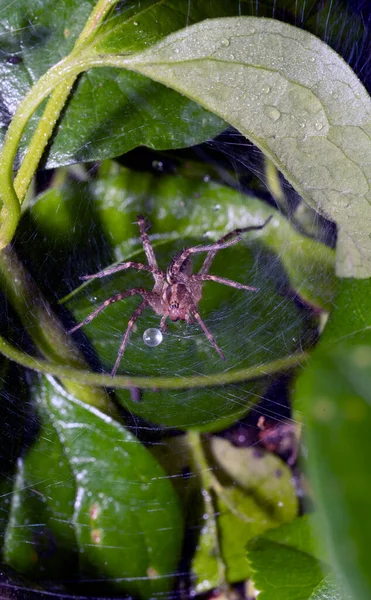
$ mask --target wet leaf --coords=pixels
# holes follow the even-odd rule
[[[295,520],[289,524],[268,532],[249,543],[248,548],[248,556],[252,563],[254,584],[256,588],[260,592],[259,597],[263,600],[338,600],[345,597],[340,594],[338,585],[332,575],[328,575],[329,568],[322,559],[322,552],[318,548],[313,531],[313,525],[311,517],[305,516]]]
[[[216,135],[227,126],[223,121],[188,99],[140,75],[117,69],[95,69],[80,77],[67,104],[44,160],[49,168],[77,162],[96,160],[119,155],[140,144],[159,149],[183,147],[196,144]],[[66,0],[57,3],[47,0],[35,4],[22,0],[1,8],[0,34],[2,41],[2,51],[0,57],[0,90],[2,101],[0,108],[0,123],[4,132],[20,101],[31,87],[46,70],[70,52],[95,3],[91,0],[82,3],[75,0]],[[179,3],[148,0],[128,5],[124,3],[118,12],[112,14],[105,27],[119,36],[122,52],[138,51],[157,41],[171,32],[207,17],[207,3]],[[22,155],[42,113],[40,108],[33,118],[21,145]],[[214,12],[220,16],[227,14],[221,2],[215,2]]]
[[[305,32],[277,20],[250,18],[217,19],[206,21],[170,35],[150,49],[131,57],[115,60],[124,67],[142,73],[183,93],[223,118],[253,142],[272,160],[307,203],[338,224],[337,271],[340,276],[368,278],[371,273],[371,239],[369,235],[371,224],[369,163],[371,155],[371,104],[368,94],[348,65],[324,43]],[[95,49],[100,53],[110,49],[103,40]]]
[[[336,569],[343,574],[349,594],[360,600],[366,600],[371,594],[371,580],[367,558],[371,530],[368,517],[369,505],[368,499],[371,492],[368,475],[371,452],[371,446],[369,433],[371,425],[371,380],[370,376],[371,358],[370,352],[371,336],[370,280],[359,281],[348,279],[342,281],[335,301],[336,306],[318,346],[312,356],[307,369],[299,378],[296,384],[296,409],[302,411],[306,425],[306,439],[308,446],[308,466],[317,498],[322,521],[322,536],[327,540]]]
[[[36,392],[44,415],[48,413],[49,425],[40,432],[44,434],[29,450],[19,467],[18,479],[13,497],[13,509],[7,533],[6,558],[23,573],[35,570],[35,555],[45,578],[51,575],[48,553],[56,560],[64,553],[69,561],[76,559],[76,545],[79,551],[80,575],[93,581],[96,590],[110,586],[118,592],[129,593],[145,598],[171,589],[179,557],[182,538],[182,519],[177,498],[163,470],[139,441],[120,425],[99,411],[85,405],[69,395],[54,380],[50,379],[42,382]],[[34,540],[43,521],[50,530],[41,541]],[[54,543],[45,549],[42,543]],[[25,490],[20,487],[25,484],[31,486]]]

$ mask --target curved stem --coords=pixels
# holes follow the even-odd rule
[[[169,389],[185,389],[205,387],[221,386],[246,381],[289,370],[306,363],[309,356],[303,352],[297,353],[290,356],[263,364],[243,369],[234,369],[208,376],[200,375],[189,377],[171,377],[167,378],[118,375],[113,378],[109,375],[92,372],[67,366],[64,366],[33,357],[15,348],[0,336],[0,353],[21,365],[32,370],[88,385],[100,387],[116,388]]]
[[[77,75],[72,75],[57,86],[53,92],[30,143],[28,147],[24,158],[14,182],[14,187],[20,204],[22,203],[36,170],[43,153],[47,145],[56,123],[60,116],[61,112],[64,107],[71,90],[76,80]],[[70,58],[76,54],[95,32],[107,14],[117,2],[117,0],[98,0],[98,1],[76,42],[70,55]]]
[[[18,258],[11,246],[0,252],[0,281],[9,301],[17,313],[30,337],[41,354],[53,362],[81,369],[89,367],[84,358],[70,337],[66,334],[65,330],[22,263]],[[86,403],[94,406],[105,412],[116,419],[120,419],[119,413],[107,394],[99,387],[89,386],[81,382],[72,381],[62,377],[63,383],[68,391]]]

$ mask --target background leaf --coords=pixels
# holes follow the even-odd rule
[[[31,268],[39,268],[38,277],[46,287],[62,295],[67,291],[68,282],[77,283],[80,275],[97,271],[118,259],[133,257],[144,261],[135,220],[141,210],[153,224],[152,231],[160,264],[164,267],[180,248],[202,241],[201,235],[211,227],[211,238],[216,239],[235,226],[262,223],[273,211],[253,198],[244,198],[235,192],[211,183],[188,180],[180,177],[165,177],[164,181],[123,170],[117,175],[97,180],[90,185],[70,184],[58,191],[50,190],[25,217],[19,231],[19,239],[29,239],[28,227],[37,232]],[[252,233],[231,252],[226,250],[218,255],[213,266],[213,272],[260,287],[260,294],[239,294],[223,286],[205,286],[201,310],[226,354],[230,366],[252,365],[286,355],[310,341],[315,325],[305,310],[297,305],[292,296],[295,288],[327,306],[331,295],[331,279],[325,280],[331,269],[331,253],[321,244],[310,241],[296,233],[277,212],[274,219],[264,230]],[[126,408],[150,421],[167,426],[219,429],[246,413],[267,382],[262,381],[223,388],[169,392],[147,391],[141,403],[134,402],[128,392],[120,391],[117,396]],[[214,373],[223,368],[198,327],[172,323],[162,344],[153,350],[145,346],[141,338],[146,328],[159,326],[159,318],[147,310],[131,338],[121,369],[139,374],[178,375],[186,376],[197,373]],[[113,305],[86,328],[84,332],[93,343],[95,351],[107,370],[112,368],[125,326],[136,303],[135,299]],[[70,298],[67,304],[78,322],[98,304],[121,289],[139,286],[152,287],[150,275],[128,271],[112,277],[92,282]],[[282,237],[292,235],[298,248],[298,265],[283,255],[293,275],[291,283],[276,252]],[[317,275],[318,286],[307,286],[306,270]],[[92,240],[93,247],[86,247],[87,237]],[[71,226],[77,217],[79,228]],[[54,255],[51,263],[44,257]],[[82,334],[75,339],[86,340]],[[312,248],[314,253],[305,258]]]
[[[171,35],[146,51],[124,59],[112,60],[112,64],[118,64],[146,75],[183,93],[223,118],[256,144],[275,164],[306,202],[338,224],[337,271],[339,276],[368,278],[371,274],[371,239],[369,235],[371,224],[369,163],[371,155],[371,104],[368,94],[350,68],[325,44],[308,33],[275,20],[257,19],[251,17],[206,21]],[[106,40],[96,46],[96,52],[110,51]]]
[[[251,541],[248,546],[249,556],[254,570],[253,579],[255,587],[260,592],[259,597],[263,600],[337,600],[343,598],[333,576],[326,574],[328,567],[323,560],[323,552],[318,548],[313,531],[313,517],[306,515],[295,520],[289,524],[268,532],[256,539]]]
[[[370,487],[367,476],[371,454],[369,431],[371,425],[370,330],[371,319],[370,294],[370,280],[359,281],[351,280],[342,280],[336,300],[336,309],[332,314],[319,345],[313,353],[308,368],[299,378],[296,385],[296,408],[303,412],[306,423],[306,438],[308,446],[308,464],[322,517],[322,530],[325,534],[337,570],[343,574],[350,594],[360,600],[368,598],[371,592],[371,584],[367,550],[371,533],[368,516]]]

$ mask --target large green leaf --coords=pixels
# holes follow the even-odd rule
[[[188,99],[140,75],[117,69],[94,70],[82,76],[75,86],[45,157],[46,166],[53,167],[71,163],[117,156],[141,144],[160,149],[182,147],[196,144],[216,135],[226,126],[223,121]],[[0,121],[4,131],[21,100],[34,83],[54,64],[70,52],[95,3],[91,0],[82,3],[77,0],[66,0],[56,3],[51,0],[35,3],[21,0],[12,5],[2,2],[0,28],[2,51],[0,55]],[[119,37],[122,51],[138,51],[176,30],[208,16],[208,2],[196,3],[179,2],[147,0],[126,6],[122,5],[119,12],[108,18],[106,29]],[[31,121],[21,145],[23,155],[41,114],[41,108]],[[233,8],[225,10],[221,1],[213,3],[213,13],[219,16],[235,14]]]
[[[150,49],[129,57],[107,56],[107,63],[140,72],[179,91],[225,119],[263,150],[286,177],[306,202],[338,224],[337,269],[339,276],[369,277],[371,273],[371,237],[370,178],[369,163],[371,159],[371,104],[368,94],[352,71],[335,52],[318,39],[306,32],[277,21],[252,18],[216,19],[203,22],[168,36]],[[95,46],[97,53],[112,52],[108,38]]]
[[[160,264],[163,268],[181,247],[202,243],[202,234],[209,230],[214,240],[236,226],[262,223],[272,211],[260,202],[209,182],[195,182],[179,177],[159,179],[123,171],[109,179],[99,179],[90,186],[68,185],[60,190],[52,190],[39,200],[25,217],[19,231],[19,239],[29,239],[29,230],[36,234],[37,245],[32,253],[33,267],[46,287],[65,293],[68,280],[77,282],[80,275],[96,271],[117,259],[135,256],[135,260],[144,260],[135,221],[137,212],[144,212],[153,223],[152,231]],[[310,339],[313,330],[307,314],[296,305],[292,298],[292,290],[297,289],[316,303],[328,305],[331,297],[331,253],[323,245],[307,240],[295,232],[277,212],[265,229],[246,236],[246,241],[219,253],[213,266],[213,272],[260,287],[259,294],[245,293],[212,283],[205,285],[201,312],[227,356],[227,367],[253,365],[290,354]],[[246,413],[267,382],[252,382],[248,384],[212,389],[164,392],[147,390],[142,403],[133,402],[128,392],[121,391],[117,394],[125,407],[151,421],[168,426],[218,429]],[[208,374],[217,373],[225,367],[198,327],[172,323],[162,344],[153,350],[144,345],[142,336],[147,327],[159,327],[159,317],[147,310],[132,335],[120,370],[135,374],[180,375],[186,377],[196,372]],[[124,330],[137,300],[113,304],[84,330],[106,370],[112,369]],[[149,275],[128,271],[109,278],[92,281],[69,300],[68,306],[79,321],[108,297],[120,290],[141,285],[151,290],[152,280]],[[296,266],[287,251],[290,236],[300,250]],[[289,273],[282,267],[279,246],[285,236],[282,259]],[[318,287],[309,284],[311,273],[317,277]],[[53,258],[50,263],[44,258],[52,253]],[[94,204],[87,203],[87,193]],[[92,245],[85,245],[88,237]]]
[[[368,475],[371,456],[371,445],[369,433],[371,425],[371,333],[370,280],[360,281],[348,279],[342,281],[336,299],[336,309],[331,316],[320,344],[314,352],[307,369],[296,382],[296,407],[303,412],[306,425],[306,437],[308,445],[308,465],[318,500],[323,522],[323,527],[336,567],[345,577],[349,592],[358,600],[365,600],[371,595],[371,580],[368,557],[368,550],[371,531],[369,516],[369,499],[371,492]]]
[[[5,555],[7,562],[23,573],[31,573],[48,580],[74,574],[78,549],[80,575],[93,581],[96,589],[109,589],[146,598],[171,589],[180,553],[182,538],[182,519],[177,497],[163,470],[149,452],[130,432],[96,409],[85,405],[68,394],[53,380],[40,379],[33,391],[41,410],[41,429],[39,437],[19,463],[12,503],[12,508],[5,539]]]

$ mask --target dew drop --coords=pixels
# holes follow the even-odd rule
[[[221,44],[223,47],[227,47],[231,44],[230,43],[229,39],[225,38],[221,40]]]
[[[299,124],[300,128],[304,129],[306,125],[305,122],[302,122]]]
[[[133,25],[136,26],[138,26],[138,22],[134,21],[133,20]]]
[[[271,90],[270,86],[267,85],[262,88],[262,92],[265,94],[269,94]]]
[[[279,110],[276,107],[272,106],[265,106],[264,109],[266,114],[272,121],[276,121],[280,118],[281,114]]]
[[[152,162],[152,168],[155,170],[160,172],[164,170],[163,169],[164,166],[162,161],[154,160]]]
[[[175,48],[174,51],[175,54],[179,54],[180,51],[179,48]]]
[[[143,340],[146,345],[150,347],[156,347],[162,342],[163,338],[161,331],[155,328],[148,328],[143,334]]]
[[[235,55],[234,54],[230,54],[229,58],[231,58],[229,59],[233,61],[235,59]]]
[[[316,122],[315,124],[315,128],[318,132],[319,131],[323,129],[323,123],[319,122]]]

